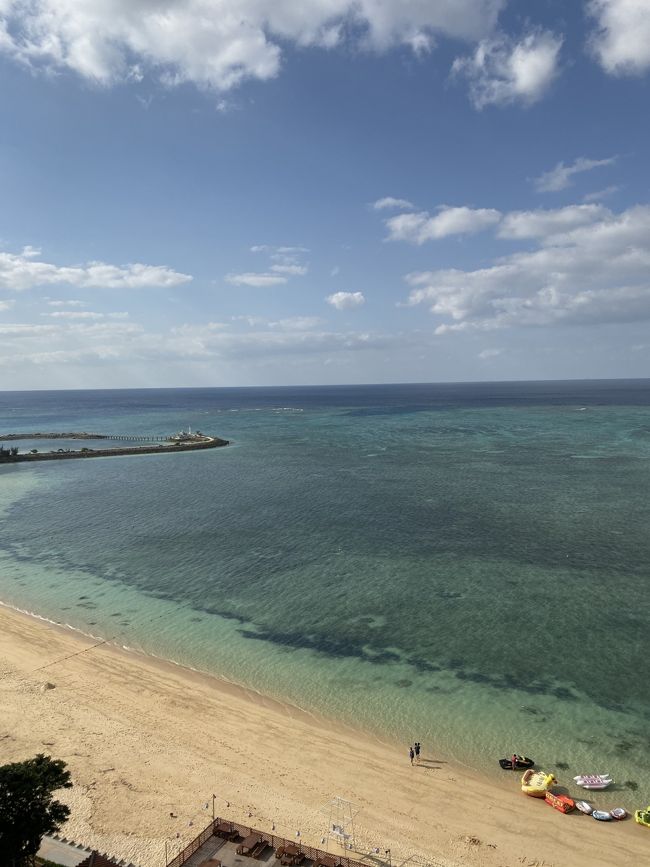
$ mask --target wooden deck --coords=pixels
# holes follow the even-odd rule
[[[183,850],[175,857],[167,863],[167,867],[201,867],[212,858],[218,859],[223,867],[280,867],[281,859],[276,857],[276,852],[283,849],[296,850],[297,854],[296,863],[300,863],[302,867],[316,867],[321,864],[325,867],[369,867],[367,863],[334,854],[249,827],[217,817]],[[252,837],[267,842],[266,848],[257,847],[259,852],[258,859],[241,853],[241,843]],[[232,838],[228,840],[217,834],[221,832]],[[212,864],[204,867],[218,867],[213,860]]]

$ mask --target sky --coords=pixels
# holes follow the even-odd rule
[[[156,0],[0,0],[0,389],[230,386],[650,377],[650,0]]]

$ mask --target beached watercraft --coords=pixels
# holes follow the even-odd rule
[[[601,821],[612,821],[612,816],[609,811],[595,810],[591,814],[594,819]]]
[[[609,774],[593,774],[589,775],[580,775],[573,778],[576,784],[586,789],[595,790],[603,789],[610,785],[613,781]]]
[[[610,811],[612,818],[616,820],[621,820],[627,818],[627,812],[624,808],[618,807],[620,808],[615,808]]]
[[[556,795],[548,790],[545,794],[545,801],[550,805],[562,813],[568,813],[575,809],[576,803],[569,796],[562,794]]]
[[[548,774],[542,771],[535,771],[529,768],[522,777],[521,784],[522,791],[526,794],[533,797],[544,798],[547,792],[556,781],[556,779],[553,774]]]
[[[515,770],[524,770],[533,767],[535,763],[533,759],[526,757],[517,755]],[[502,769],[509,770],[513,770],[512,765],[512,757],[510,758],[503,758],[499,759],[499,763]]]
[[[644,810],[639,810],[635,811],[635,821],[638,823],[647,827],[650,827],[650,805]]]
[[[583,813],[589,815],[593,812],[592,806],[587,802],[583,800],[575,801],[575,805],[578,810]]]

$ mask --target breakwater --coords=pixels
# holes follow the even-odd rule
[[[0,447],[0,464],[9,463],[101,457],[173,453],[216,448],[228,445],[229,441],[222,438],[202,435],[193,439],[172,441],[167,437],[142,437],[149,445],[94,449],[85,447],[77,450],[63,450],[44,452],[33,451],[21,454],[14,448],[7,450]],[[16,435],[8,434],[0,437],[2,440],[63,438],[70,439],[105,439],[128,440],[140,439],[135,437],[104,436],[92,434],[77,434],[73,433],[54,435],[50,434],[39,433]],[[151,442],[161,439],[165,442]]]

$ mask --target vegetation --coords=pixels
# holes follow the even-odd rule
[[[22,867],[33,864],[43,836],[58,831],[69,815],[69,807],[53,799],[53,795],[58,789],[71,787],[70,773],[63,761],[40,754],[32,759],[0,766],[0,867]]]

